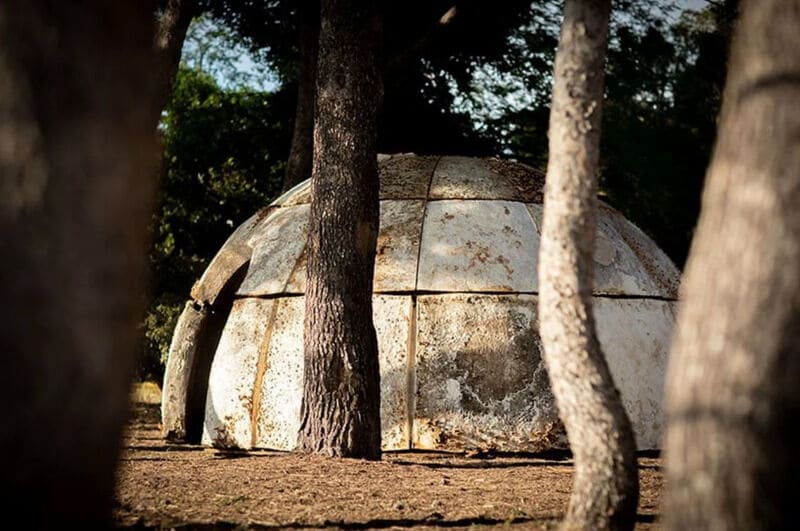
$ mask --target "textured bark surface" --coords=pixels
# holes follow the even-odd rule
[[[672,529],[791,529],[800,526],[796,475],[800,470],[800,431],[797,427],[800,412],[800,198],[800,0],[750,0],[742,3],[741,19],[735,33],[717,143],[707,177],[702,212],[682,288],[683,307],[680,314],[668,376],[668,429],[666,444],[668,483],[668,527]]]
[[[319,1],[314,2],[301,2],[298,6],[300,19],[299,28],[299,42],[300,60],[298,70],[298,77],[297,100],[292,141],[282,188],[284,192],[288,190],[311,176],[314,144],[313,140],[314,128],[314,109],[319,37]]]
[[[539,305],[540,331],[546,363],[561,417],[565,425],[575,461],[575,475],[569,507],[562,527],[570,529],[629,529],[633,527],[638,496],[638,483],[633,432],[597,339],[592,309],[593,254],[596,217],[596,196],[604,67],[610,0],[568,0],[565,4],[559,47],[556,56],[553,97],[549,134],[549,161],[546,182],[539,270],[540,301]]]
[[[311,217],[309,233],[304,341],[305,357],[304,388],[298,446],[301,450],[349,457],[380,458],[380,402],[377,340],[372,320],[372,292],[374,261],[378,224],[378,189],[376,139],[376,116],[382,93],[382,83],[378,68],[381,20],[376,4],[369,0],[326,0],[322,2],[314,141]]]
[[[26,528],[107,528],[119,440],[128,405],[128,387],[144,300],[146,233],[156,159],[155,124],[148,119],[154,5],[150,2],[70,2],[19,0],[0,3],[0,311],[0,343],[4,362],[0,377],[0,402],[6,405],[0,439],[0,465],[4,471],[0,497],[5,508],[23,516]]]
[[[154,47],[154,62],[151,70],[153,93],[150,108],[152,123],[157,123],[169,97],[172,85],[179,66],[183,45],[189,25],[196,12],[196,0],[163,0],[163,5],[156,11]]]

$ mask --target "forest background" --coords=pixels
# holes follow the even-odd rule
[[[280,194],[292,136],[297,87],[296,22],[288,2],[231,0],[204,5],[187,32],[180,67],[159,128],[164,149],[157,206],[151,223],[152,245],[150,255],[152,290],[142,328],[144,339],[136,377],[160,381],[174,326],[194,282],[235,227]],[[714,141],[736,1],[642,2],[615,1],[607,61],[600,176],[600,197],[646,231],[681,268],[685,261],[699,210],[700,194]],[[509,0],[501,10],[461,9],[446,24],[436,23],[438,2],[409,2],[406,8],[387,14],[385,44],[385,92],[379,127],[378,150],[382,153],[409,152],[510,158],[544,169],[547,162],[547,137],[553,58],[558,38],[560,3],[552,1]],[[411,40],[413,47],[393,48],[392,43]]]

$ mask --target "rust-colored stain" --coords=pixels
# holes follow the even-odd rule
[[[282,293],[301,253],[306,244],[310,209],[309,205],[280,207],[275,213],[250,240],[253,251],[247,274],[236,293],[241,296],[262,296]]]
[[[307,241],[297,259],[295,265],[285,287],[284,292],[293,294],[296,293],[304,293],[306,285],[306,273],[309,248]]]
[[[418,338],[417,327],[417,299],[412,295],[409,310],[409,328],[407,342],[406,392],[406,436],[408,443],[408,448],[413,450],[414,444],[413,438],[414,434],[414,421],[416,406],[416,390],[417,386],[416,363],[416,355]]]
[[[500,255],[495,258],[495,262],[503,266],[507,273],[509,280],[512,280],[513,278],[514,269],[510,267],[510,260],[502,255]]]
[[[677,300],[680,279],[679,272],[668,257],[636,227],[623,218],[617,213],[615,219],[621,237],[637,257],[641,265],[662,292],[660,296]],[[635,233],[640,231],[641,235]]]
[[[409,154],[394,155],[388,160],[381,161],[378,165],[380,185],[379,199],[426,199],[433,171],[440,157],[434,156],[417,156]]]
[[[417,263],[421,238],[425,203],[421,200],[384,200],[381,201],[380,226],[377,240],[374,275],[374,288],[375,292],[396,291],[413,291],[415,287]]]
[[[543,192],[545,181],[545,173],[539,170],[526,165],[496,158],[487,159],[489,167],[502,179],[506,180],[510,188],[514,190],[514,198],[510,197],[505,199],[514,199],[529,203],[543,203]]]
[[[300,183],[276,199],[271,205],[281,207],[290,206],[294,206],[302,204],[307,204],[311,202],[311,180],[309,179]]]
[[[420,426],[414,444],[415,449],[453,452],[488,453],[520,453],[533,454],[553,450],[565,450],[569,448],[566,431],[562,422],[558,419],[546,422],[534,430],[519,436],[512,436],[501,431],[490,432],[472,431],[466,431],[451,425],[444,421],[429,419],[416,419]]]
[[[524,204],[507,201],[467,200],[441,200],[429,203],[426,213],[426,218],[421,247],[418,275],[418,289],[437,291],[482,291],[486,292],[509,291],[533,292],[537,288],[536,267],[538,251],[538,237],[531,217]]]
[[[268,368],[269,362],[269,349],[276,318],[278,308],[279,304],[272,304],[270,310],[268,321],[264,337],[259,347],[259,354],[254,381],[252,396],[249,407],[250,409],[251,447],[256,447],[259,439],[259,417],[261,409],[264,376]]]
[[[266,206],[268,207],[264,207],[257,211],[255,215],[255,222],[257,223],[265,219],[274,208],[275,207]]]
[[[234,431],[231,427],[235,423],[235,419],[227,415],[222,421],[221,425],[215,427],[215,433],[212,439],[212,446],[219,449],[229,450],[230,449],[239,449],[240,447],[232,433]]]

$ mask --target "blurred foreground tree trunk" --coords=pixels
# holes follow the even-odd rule
[[[304,331],[305,367],[299,446],[300,450],[337,456],[379,459],[381,454],[380,413],[380,390],[377,340],[372,318],[372,295],[374,260],[378,227],[378,185],[376,139],[376,118],[382,95],[379,56],[382,22],[375,0],[322,0],[315,116],[311,217],[309,233],[305,324]]]
[[[0,3],[0,315],[0,342],[4,363],[0,376],[0,401],[4,406],[0,461],[4,476],[0,492],[3,507],[21,517],[27,528],[108,528],[119,442],[128,407],[129,378],[138,340],[137,328],[144,304],[147,227],[157,152],[153,122],[149,118],[155,6],[150,2],[11,0]]]
[[[553,96],[549,130],[549,162],[547,171],[539,271],[540,300],[539,307],[540,330],[546,363],[561,417],[565,425],[575,462],[573,489],[563,527],[567,529],[633,529],[638,498],[638,481],[634,437],[631,425],[614,384],[596,335],[592,306],[593,258],[596,218],[596,198],[605,55],[611,0],[566,0],[555,66]]]
[[[283,193],[311,176],[312,169],[313,149],[315,89],[317,69],[319,38],[319,1],[303,2],[298,5],[299,15],[298,35],[300,56],[297,77],[297,99],[293,134],[291,146],[282,188]]]
[[[704,191],[702,211],[682,287],[683,302],[671,358],[667,386],[668,428],[666,442],[668,528],[678,530],[713,529],[748,530],[797,528],[800,523],[797,482],[800,465],[800,309],[800,35],[800,0],[742,1],[740,22],[735,30],[717,140]]]

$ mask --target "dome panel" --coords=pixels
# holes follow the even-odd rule
[[[244,296],[256,296],[273,295],[283,293],[307,242],[307,236],[310,205],[299,205],[288,207],[281,207],[274,212],[263,229],[251,242],[253,252],[247,275],[236,294]]]
[[[380,222],[375,271],[373,310],[380,351],[382,435],[385,449],[426,448],[457,450],[492,447],[502,451],[532,451],[564,446],[564,430],[558,422],[539,354],[536,305],[538,249],[542,215],[541,173],[515,163],[489,159],[423,157],[408,154],[378,158],[382,181]],[[206,396],[202,442],[231,447],[295,448],[302,395],[305,267],[310,207],[308,182],[296,187],[236,229],[193,289],[194,302],[187,307],[176,329],[165,374],[163,424],[175,437],[191,431],[196,438],[202,412],[189,407],[189,402]],[[662,427],[660,398],[680,273],[649,238],[617,212],[600,201],[593,301],[599,338],[633,424],[640,449],[659,447]],[[192,429],[186,430],[186,417],[199,418]],[[231,304],[231,292],[241,283]]]
[[[300,410],[302,394],[304,362],[303,357],[303,326],[305,310],[305,297],[288,297],[277,299],[265,333],[260,343],[260,363],[250,376],[252,384],[259,392],[252,402],[252,409],[257,430],[252,442],[254,447],[288,450],[295,449],[300,422]],[[252,441],[244,441],[242,447],[249,448]]]
[[[374,279],[374,292],[412,291],[415,289],[417,265],[422,229],[425,202],[421,200],[409,200],[403,201],[385,200],[380,202],[380,227],[376,249]]]
[[[529,203],[542,204],[545,179],[545,173],[540,170],[536,169],[524,164],[496,158],[488,158],[488,164],[492,169],[503,181],[507,183],[507,187],[513,189],[517,200],[523,201]]]
[[[541,346],[537,331],[537,298],[529,295],[483,295],[449,294],[418,297],[418,345],[416,355],[417,397],[414,424],[414,447],[441,450],[456,450],[466,448],[501,448],[505,451],[542,451],[565,443],[563,428],[559,422],[545,367],[540,354]]]
[[[381,387],[381,415],[382,445],[383,449],[410,449],[409,432],[409,398],[410,394],[409,381],[409,342],[414,336],[412,328],[414,307],[411,296],[374,295],[373,300],[374,323],[378,340]]]
[[[299,183],[272,202],[270,206],[291,206],[310,203],[311,199],[311,180],[309,179]]]
[[[253,298],[235,300],[222,335],[210,371],[206,404],[206,411],[202,439],[203,443],[223,447],[233,447],[250,448],[252,438],[251,417],[254,389],[253,385],[259,359],[259,353],[270,321],[273,317],[273,307],[277,301]]]
[[[196,307],[193,302],[187,302],[178,320],[172,340],[162,388],[162,429],[166,438],[181,440],[187,438],[187,400],[189,392],[191,375],[204,327],[208,319],[208,313],[206,309]]]
[[[639,228],[628,220],[620,213],[612,209],[599,209],[599,213],[606,211],[616,227],[618,233],[638,259],[641,269],[647,272],[655,286],[654,292],[647,295],[657,296],[669,299],[677,299],[680,280],[680,273],[667,255]]]
[[[413,291],[415,287],[417,263],[421,236],[424,201],[420,200],[382,200],[380,204],[380,226],[376,249],[374,277],[374,292],[384,292]],[[306,245],[298,258],[288,281],[284,292],[288,294],[303,294],[306,288],[306,269],[308,249]]]
[[[201,277],[192,287],[191,296],[196,301],[212,305],[217,302],[217,298],[226,286],[231,278],[243,267],[247,265],[251,257],[252,251],[250,240],[253,235],[259,232],[260,227],[267,222],[270,215],[275,209],[274,207],[267,207],[260,210],[239,226],[225,242],[220,250],[211,261]]]
[[[270,299],[245,298],[235,302],[214,359],[209,380],[203,443],[217,446],[249,449],[253,447],[292,451],[297,444],[303,383],[303,327],[305,311],[305,296]],[[412,304],[411,296],[375,295],[373,299],[374,322],[380,348],[382,441],[385,449],[408,449],[408,350]],[[258,326],[248,326],[255,320],[259,320]]]
[[[306,271],[308,256],[308,245],[306,241],[302,251],[298,258],[287,282],[285,290],[285,294],[304,294],[306,287]]]
[[[543,204],[526,204],[526,208],[527,208],[534,224],[534,227],[538,236],[541,236],[543,213]]]
[[[613,213],[605,210],[599,210],[597,216],[597,222],[594,256],[594,294],[657,296],[661,295],[659,288],[652,277],[651,272],[644,268],[638,258],[618,232]]]
[[[411,154],[397,154],[387,160],[379,161],[380,199],[426,199],[434,169],[440,157],[432,156],[418,156]]]
[[[593,301],[598,336],[615,382],[632,423],[638,448],[660,448],[664,422],[662,408],[665,375],[671,338],[675,320],[676,302],[647,299],[614,299],[595,297]]]
[[[421,291],[533,292],[537,287],[536,270],[538,251],[538,236],[530,216],[524,204],[505,201],[457,201],[443,200],[428,202],[423,228],[417,288]]]
[[[449,156],[441,158],[434,173],[430,191],[430,199],[515,199],[514,190],[490,168],[487,160],[464,157],[453,157]]]
[[[668,299],[676,299],[679,280],[679,273],[668,257],[647,236],[615,210],[601,202],[597,214],[597,230],[595,239],[593,295],[614,295],[656,297]],[[540,237],[541,233],[543,206],[538,204],[526,204]]]
[[[541,188],[544,183],[542,173],[528,167],[514,163],[507,163],[498,159],[478,159],[467,157],[442,157],[435,170],[429,195],[430,199],[494,199],[527,202],[541,202]]]

